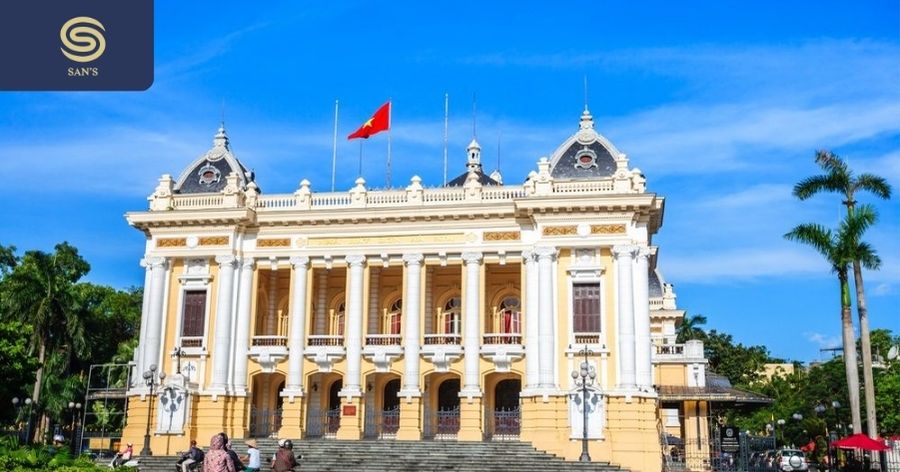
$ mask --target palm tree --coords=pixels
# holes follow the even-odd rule
[[[687,316],[683,317],[681,323],[677,329],[677,335],[676,342],[682,343],[688,340],[699,339],[705,338],[705,333],[700,326],[706,324],[707,318],[703,315],[694,315],[689,317]]]
[[[847,216],[836,233],[819,224],[801,224],[786,234],[784,238],[812,246],[824,257],[839,280],[841,311],[843,354],[847,379],[849,400],[854,433],[862,432],[859,405],[859,378],[852,321],[850,288],[849,283],[849,267],[854,257],[861,257],[861,261],[867,268],[880,266],[880,260],[866,243],[859,243],[860,235],[875,222],[876,216],[871,207],[863,206],[859,211]]]
[[[854,214],[856,203],[855,195],[858,190],[865,190],[882,199],[890,199],[891,187],[883,177],[866,173],[855,176],[846,163],[838,156],[824,149],[816,152],[816,162],[826,173],[804,179],[795,186],[793,192],[799,199],[804,200],[822,191],[834,192],[844,195],[843,203],[847,208],[848,217]],[[852,262],[857,301],[857,309],[860,322],[861,348],[862,353],[867,425],[869,435],[874,439],[877,435],[877,425],[872,364],[870,333],[865,293],[861,267],[865,265],[859,257],[853,257]]]
[[[73,288],[76,282],[89,271],[89,264],[78,254],[77,249],[67,243],[57,244],[52,254],[39,251],[29,251],[24,254],[19,265],[14,268],[5,279],[7,295],[6,306],[12,316],[32,326],[33,330],[31,350],[38,352],[38,365],[32,397],[33,404],[39,405],[47,360],[50,352],[61,350],[83,354],[86,350],[83,321]]]

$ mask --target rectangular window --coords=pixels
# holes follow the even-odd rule
[[[596,333],[601,331],[600,294],[600,283],[589,283],[585,284],[573,284],[573,317],[574,333]]]
[[[200,337],[204,336],[205,326],[206,299],[207,291],[187,291],[184,293],[183,304],[181,337]]]

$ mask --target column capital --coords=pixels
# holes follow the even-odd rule
[[[624,256],[628,258],[633,258],[635,254],[638,250],[638,246],[630,244],[623,244],[619,245],[612,246],[612,253],[614,257],[618,259],[620,257]]]
[[[144,266],[153,269],[166,269],[168,265],[168,260],[164,257],[149,257],[142,260]]]
[[[365,255],[349,255],[345,257],[346,264],[351,267],[356,267],[361,266],[365,263],[366,259]]]
[[[310,258],[306,256],[294,256],[289,259],[291,265],[293,266],[295,270],[302,270],[308,267],[310,262]]]
[[[645,260],[649,258],[652,253],[652,251],[650,247],[646,246],[638,246],[637,249],[636,254],[636,258]]]
[[[215,261],[219,264],[220,267],[232,266],[230,267],[234,268],[238,261],[234,255],[221,255],[215,257]]]
[[[535,260],[535,256],[533,251],[529,250],[523,250],[521,255],[523,262],[528,263],[532,262]]]
[[[423,254],[419,253],[411,253],[409,254],[405,254],[401,257],[403,261],[407,266],[412,265],[418,266],[423,262],[424,258]]]
[[[545,259],[554,260],[557,256],[558,252],[555,247],[550,247],[544,246],[542,247],[536,247],[534,250],[535,257],[539,260]]]
[[[245,257],[240,260],[241,269],[246,270],[252,270],[254,267],[256,262],[254,258],[250,257]]]
[[[483,254],[478,252],[465,252],[460,255],[466,265],[473,264],[477,264],[481,262],[483,258]]]

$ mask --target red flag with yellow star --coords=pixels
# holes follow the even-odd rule
[[[391,104],[390,101],[384,104],[373,114],[371,118],[364,123],[361,127],[354,132],[348,135],[348,140],[359,138],[363,138],[366,139],[379,132],[389,130],[390,126],[390,112]]]

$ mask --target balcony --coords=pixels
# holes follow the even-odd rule
[[[598,345],[602,344],[602,333],[579,332],[574,334],[574,345]]]
[[[524,356],[524,347],[522,344],[522,336],[518,333],[485,333],[482,338],[481,355],[493,362],[497,372],[509,372],[512,363],[520,359]]]
[[[426,334],[424,337],[424,343],[422,347],[422,353],[423,357],[434,365],[437,372],[445,372],[449,371],[449,365],[462,357],[463,353],[463,349],[461,343],[461,336],[458,334]]]
[[[395,334],[373,334],[365,336],[365,346],[362,352],[363,356],[372,361],[375,366],[377,372],[389,372],[391,363],[403,355],[403,348],[401,344],[401,335]]]
[[[203,344],[204,336],[182,336],[180,342],[180,348],[202,348]]]
[[[249,357],[257,362],[261,367],[263,372],[270,373],[274,372],[276,365],[284,360],[288,357],[287,337],[278,335],[259,335],[251,337],[251,346],[249,352]]]
[[[334,362],[344,358],[346,354],[346,348],[343,346],[344,340],[342,335],[310,335],[307,339],[307,346],[304,352],[306,357],[316,363],[321,372],[331,372]]]
[[[702,341],[696,340],[692,340],[682,344],[658,344],[654,346],[653,362],[662,363],[682,363],[705,362],[704,355],[704,346]]]

